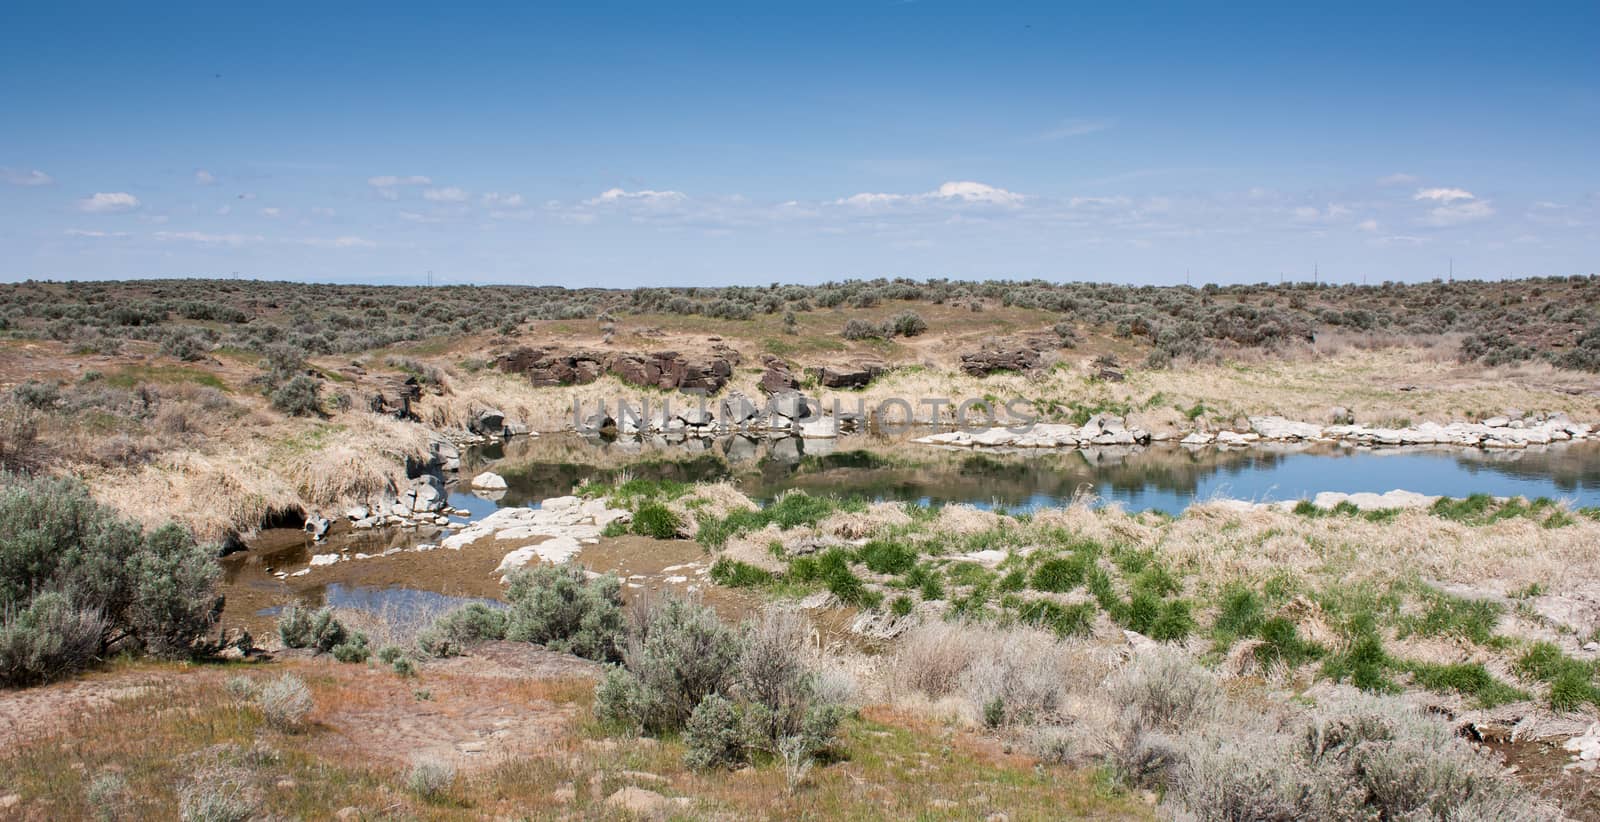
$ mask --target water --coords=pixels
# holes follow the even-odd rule
[[[687,482],[729,480],[755,499],[766,501],[788,489],[927,504],[965,503],[1018,510],[1064,505],[1081,493],[1134,510],[1156,510],[1177,514],[1193,502],[1221,498],[1273,501],[1308,498],[1323,491],[1380,493],[1395,489],[1458,497],[1476,493],[1564,499],[1579,507],[1600,506],[1600,443],[1572,443],[1516,451],[1434,448],[1365,449],[1335,446],[1273,445],[1234,450],[1159,445],[1062,451],[941,449],[890,438],[862,435],[830,440],[759,441],[741,437],[679,445],[633,441],[604,442],[557,436],[516,442],[468,455],[463,477],[487,468],[505,475],[510,486],[499,505],[519,505],[566,493],[582,481],[633,477]]]

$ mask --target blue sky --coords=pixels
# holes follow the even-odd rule
[[[230,275],[325,281],[516,283],[611,286],[791,282],[882,276],[1017,277],[1150,283],[1308,279],[1315,265],[1329,281],[1425,280],[1447,271],[1473,278],[1600,271],[1600,7],[1593,2],[1492,8],[1455,4],[1090,4],[862,0],[846,3],[522,3],[460,11],[426,3],[7,3],[0,19],[0,279]]]

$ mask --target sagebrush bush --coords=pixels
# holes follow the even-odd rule
[[[364,663],[371,657],[371,651],[368,638],[364,633],[356,632],[332,647],[330,652],[335,659],[341,663],[354,664]]]
[[[314,707],[314,700],[310,690],[300,678],[292,674],[285,674],[256,689],[255,702],[268,726],[283,732],[292,733],[302,729],[306,718]]]
[[[26,607],[17,610],[9,606],[0,615],[0,686],[19,686],[45,682],[67,676],[89,667],[97,662],[106,625],[98,613],[76,610],[64,596],[49,591],[33,597]]]
[[[920,315],[913,311],[905,311],[896,315],[890,320],[889,325],[894,335],[909,337],[920,335],[928,330],[928,324]]]
[[[691,713],[708,694],[731,692],[741,648],[737,635],[721,623],[711,609],[675,598],[651,606],[629,638],[622,667],[611,671],[597,690],[596,708],[602,719],[656,733],[681,729]]]
[[[884,329],[877,325],[869,322],[857,319],[852,319],[847,321],[841,333],[844,338],[850,340],[876,339],[886,336]]]
[[[254,817],[261,803],[253,791],[238,775],[223,775],[199,773],[179,791],[179,818],[184,822],[246,822]]]
[[[281,613],[277,626],[279,636],[286,647],[298,649],[311,649],[318,653],[327,653],[346,642],[350,636],[349,632],[330,607],[309,611],[296,605],[290,605]]]
[[[447,761],[429,758],[420,760],[412,764],[406,773],[405,779],[406,787],[412,792],[425,799],[431,800],[436,799],[446,794],[455,782],[456,774],[455,766]]]
[[[317,416],[322,414],[321,395],[321,383],[313,378],[302,374],[294,376],[272,391],[269,398],[273,407],[283,413],[293,416]]]
[[[430,626],[418,634],[417,641],[419,649],[432,657],[446,657],[460,655],[471,645],[483,641],[506,639],[508,624],[508,610],[475,601],[456,608],[437,617]]]
[[[505,631],[505,639],[541,644],[551,649],[599,661],[617,661],[621,655],[620,642],[623,622],[620,581],[611,573],[590,580],[578,566],[539,565],[517,571],[507,577],[507,598],[511,605]]]
[[[68,657],[91,660],[116,647],[165,656],[180,656],[212,649],[205,639],[216,620],[222,601],[213,593],[220,571],[214,560],[215,549],[197,543],[187,530],[172,524],[148,533],[92,500],[77,480],[0,476],[0,615],[17,670],[0,669],[0,676],[34,680],[47,668],[64,675],[82,666],[65,663]],[[83,657],[88,628],[95,623],[102,627],[95,648]],[[32,601],[47,595],[53,598],[33,608]],[[55,638],[39,633],[65,632]]]
[[[746,762],[745,736],[740,713],[734,703],[718,694],[712,693],[703,698],[690,715],[685,725],[682,738],[686,748],[684,760],[689,767],[699,769],[736,766]]]

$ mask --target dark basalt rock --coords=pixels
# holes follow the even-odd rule
[[[1043,355],[1037,347],[1029,345],[993,346],[976,352],[961,354],[961,372],[974,376],[984,376],[999,371],[1026,372],[1034,370],[1042,365]]]
[[[606,372],[629,384],[672,390],[718,392],[729,382],[739,356],[730,350],[722,351],[704,359],[693,359],[672,351],[649,353],[578,350],[565,351],[551,346],[540,349],[521,348],[500,356],[495,363],[505,373],[524,373],[536,387],[590,384]]]
[[[767,355],[762,358],[765,369],[760,381],[759,388],[762,393],[769,395],[781,394],[796,390],[800,387],[800,381],[794,374],[790,365],[781,359],[771,355]]]
[[[871,380],[888,371],[888,367],[880,363],[863,363],[849,366],[826,366],[808,369],[808,373],[814,375],[821,386],[829,388],[862,388],[869,384]]]

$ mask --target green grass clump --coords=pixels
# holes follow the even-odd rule
[[[1420,615],[1404,618],[1399,622],[1403,637],[1414,634],[1424,636],[1458,636],[1480,644],[1488,643],[1500,617],[1502,609],[1498,603],[1455,596],[1435,589],[1426,589],[1424,594],[1427,604],[1426,610]]]
[[[1213,629],[1223,645],[1229,645],[1237,638],[1253,636],[1257,633],[1264,618],[1264,605],[1260,596],[1251,589],[1236,585],[1224,590],[1218,614],[1213,623]]]
[[[1190,603],[1182,599],[1172,599],[1164,602],[1146,632],[1152,639],[1169,642],[1180,641],[1186,638],[1196,627],[1196,623],[1192,615]]]
[[[768,571],[740,561],[723,558],[715,562],[710,571],[710,576],[715,583],[728,587],[757,587],[769,585],[774,581],[774,575]]]
[[[914,601],[908,596],[902,595],[894,598],[890,604],[890,610],[891,614],[897,617],[903,617],[908,615],[912,612],[914,605]]]
[[[682,523],[678,515],[661,503],[651,502],[642,505],[635,511],[631,525],[633,533],[658,539],[675,539]]]
[[[1362,690],[1387,693],[1397,691],[1398,687],[1389,676],[1391,660],[1384,648],[1378,632],[1376,620],[1370,613],[1361,613],[1351,618],[1345,627],[1345,647],[1324,660],[1323,675],[1336,681],[1348,680]]]
[[[1036,590],[1055,593],[1064,593],[1075,589],[1084,583],[1090,567],[1089,558],[1080,553],[1044,560],[1034,569],[1031,580],[1031,586]]]
[[[793,581],[805,583],[819,582],[844,603],[861,607],[875,607],[882,601],[882,595],[868,589],[850,567],[851,554],[843,549],[834,548],[814,557],[799,557],[789,565],[788,577]]]
[[[1529,698],[1526,693],[1494,678],[1481,664],[1471,663],[1445,664],[1433,664],[1417,662],[1404,662],[1399,667],[1411,674],[1417,684],[1434,691],[1453,691],[1474,698],[1481,707],[1492,707]]]
[[[1059,636],[1087,636],[1092,630],[1097,609],[1093,602],[1086,602],[1064,605],[1046,600],[1032,600],[1025,603],[1018,609],[1017,618],[1019,622],[1051,630]]]
[[[917,551],[906,544],[881,540],[872,540],[857,550],[857,556],[860,561],[875,573],[896,575],[906,573],[916,565]]]
[[[1514,668],[1520,676],[1546,682],[1550,687],[1549,702],[1554,710],[1575,710],[1586,704],[1600,705],[1600,690],[1594,686],[1594,665],[1566,656],[1554,643],[1538,642],[1529,647],[1516,662]]]
[[[813,525],[836,510],[860,510],[864,505],[858,500],[841,500],[829,497],[815,497],[800,491],[790,491],[762,509],[736,511],[721,519],[708,518],[701,524],[696,539],[707,548],[721,548],[732,536],[762,529],[771,523],[785,529]]]

